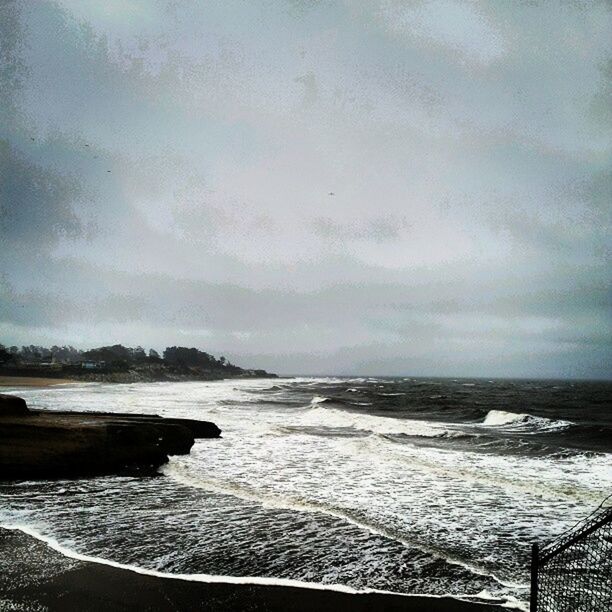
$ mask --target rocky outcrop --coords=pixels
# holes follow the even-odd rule
[[[22,416],[28,414],[29,411],[26,403],[24,399],[17,396],[5,394],[0,394],[0,418],[3,416]]]
[[[158,467],[168,461],[168,455],[188,454],[196,438],[215,438],[220,436],[221,430],[213,423],[186,419],[163,418],[153,415],[110,413],[44,411],[29,410],[23,399],[15,396],[0,395],[0,479],[31,478],[59,478],[108,474],[155,473]]]

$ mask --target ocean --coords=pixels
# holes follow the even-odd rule
[[[75,553],[165,573],[266,578],[396,592],[499,599],[524,606],[529,594],[529,560],[532,541],[549,541],[592,511],[612,489],[612,383],[567,381],[398,378],[348,378],[304,377],[203,382],[116,384],[95,383],[8,390],[24,397],[31,408],[147,413],[214,421],[223,431],[221,439],[197,440],[189,456],[173,457],[162,469],[163,477],[106,477],[48,482],[29,481],[0,484],[0,526],[20,526]]]

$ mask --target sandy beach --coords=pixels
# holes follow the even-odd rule
[[[503,608],[493,605],[475,604],[454,599],[373,593],[353,594],[330,590],[295,587],[201,582],[149,575],[90,561],[84,561],[65,556],[41,541],[18,530],[0,529],[0,609],[19,611],[45,610],[66,612],[142,610],[155,612],[192,610],[223,611],[324,611],[451,612],[500,612]]]
[[[33,387],[42,388],[65,384],[73,384],[78,381],[68,379],[58,378],[32,377],[20,376],[0,376],[0,387]]]

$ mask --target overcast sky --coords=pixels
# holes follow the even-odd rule
[[[0,5],[0,197],[1,211],[0,342],[7,344],[71,344],[81,347],[117,343],[159,348],[176,344],[198,347],[244,365],[285,373],[612,377],[610,229],[612,202],[612,10],[609,2],[564,0],[489,2],[464,0],[260,1],[65,0],[3,1]]]

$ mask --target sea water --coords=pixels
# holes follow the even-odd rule
[[[158,477],[106,477],[48,482],[24,481],[0,485],[0,524],[23,527],[75,553],[166,573],[280,579],[404,593],[491,597],[511,602],[527,600],[530,543],[550,540],[590,512],[612,489],[611,383],[582,382],[385,378],[285,378],[210,382],[114,384],[74,384],[42,389],[15,389],[32,408],[146,413],[214,421],[222,429],[222,439],[198,440],[189,455],[171,458]]]

